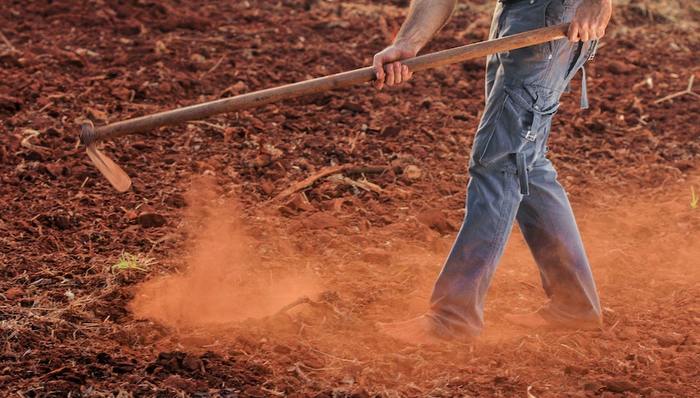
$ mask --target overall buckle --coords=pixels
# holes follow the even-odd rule
[[[536,140],[537,134],[532,132],[532,130],[528,130],[524,138],[528,140],[529,141],[533,142]]]

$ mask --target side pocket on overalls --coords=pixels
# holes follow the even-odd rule
[[[523,87],[506,87],[506,92],[510,100],[526,113],[527,117],[523,119],[524,123],[521,128],[520,134],[525,139],[533,142],[548,137],[548,129],[551,124],[552,118],[559,108],[559,102],[557,93],[544,87],[528,86]]]
[[[523,153],[528,159],[528,167],[533,163],[538,147],[537,143],[546,138],[548,129],[551,124],[552,117],[557,110],[559,105],[555,95],[544,89],[536,89],[528,90],[522,87],[506,87],[504,91],[505,95],[502,106],[496,117],[483,126],[484,129],[490,128],[490,135],[482,134],[486,141],[474,147],[480,149],[475,155],[479,163],[485,166],[494,164],[512,154]]]
[[[504,162],[504,166],[515,169],[519,176],[521,191],[524,195],[528,195],[528,170],[539,156],[543,155],[544,148],[553,116],[557,111],[559,106],[558,97],[555,93],[544,88],[515,86],[517,87],[505,87],[505,97],[499,117],[493,123],[492,130],[485,145],[476,158],[481,165],[487,167]]]

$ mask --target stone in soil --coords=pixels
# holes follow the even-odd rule
[[[166,218],[158,213],[145,212],[140,214],[137,218],[138,224],[145,228],[151,228],[160,227],[166,224]]]

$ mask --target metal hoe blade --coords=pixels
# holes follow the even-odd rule
[[[89,157],[98,170],[99,170],[115,189],[120,192],[126,192],[131,187],[131,180],[127,174],[118,165],[96,148],[94,144],[88,146],[86,151]]]
[[[86,123],[82,125],[82,132],[81,137],[87,145],[86,151],[93,164],[103,175],[118,192],[126,192],[131,187],[131,180],[124,170],[108,157],[98,150],[94,142],[91,142],[90,138],[92,135],[94,127],[93,127],[92,123]]]

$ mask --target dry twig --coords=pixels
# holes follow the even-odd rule
[[[30,141],[31,139],[40,135],[39,131],[31,129],[25,129],[24,132],[26,135],[21,141],[20,145],[25,148],[41,153],[49,153],[51,150],[45,147],[33,144]]]
[[[309,346],[308,348],[312,351],[316,352],[323,355],[336,360],[346,362],[357,364],[367,363],[365,361],[361,361],[357,359],[353,358],[354,359],[349,359],[340,357],[324,352]]]
[[[0,38],[6,46],[7,47],[13,52],[18,52],[18,51],[1,31],[0,32]]]
[[[302,296],[296,300],[291,303],[286,305],[279,310],[278,313],[279,314],[285,313],[291,309],[299,305],[306,304],[315,304],[311,299],[305,296]]]
[[[262,390],[266,392],[275,396],[285,396],[285,393],[275,390],[269,389],[265,387],[261,387]]]
[[[533,395],[531,391],[533,387],[534,386],[529,385],[527,388],[526,392],[527,394],[527,398],[537,398],[534,394]]]
[[[318,172],[296,183],[279,193],[273,200],[279,201],[284,199],[299,191],[304,189],[314,184],[318,180],[331,175],[336,174],[342,171],[347,168],[347,165],[337,165],[323,168]]]
[[[695,96],[700,98],[700,94],[696,93],[692,90],[694,81],[695,75],[691,75],[689,79],[688,85],[686,89],[669,95],[655,101],[656,104],[658,104],[677,97],[685,95],[690,95]]]
[[[224,132],[226,131],[226,127],[222,125],[217,124],[199,120],[200,121],[194,121],[191,123],[196,124],[200,124],[214,129],[220,132]]]
[[[375,184],[365,180],[354,180],[350,178],[344,176],[340,174],[334,174],[327,179],[338,183],[342,183],[371,192],[382,193],[384,192],[382,188]]]
[[[214,71],[219,67],[226,57],[225,55],[221,57],[213,67],[206,71],[201,74],[199,78],[200,80],[202,79],[207,75],[213,72]]]
[[[301,370],[299,361],[298,362],[294,364],[294,369],[299,377],[301,378],[308,383],[310,383],[312,382],[310,378],[306,375],[306,373]]]
[[[272,201],[280,201],[299,191],[303,190],[309,187],[319,180],[332,175],[342,173],[352,174],[371,173],[382,173],[389,169],[384,166],[361,166],[359,167],[351,165],[337,165],[323,168],[318,172],[292,185],[278,194]]]

